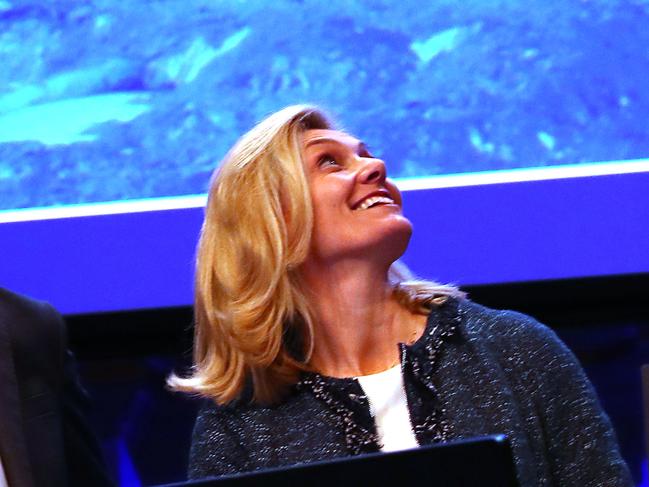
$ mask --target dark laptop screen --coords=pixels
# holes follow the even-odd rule
[[[174,484],[167,486],[218,487],[242,487],[266,485],[330,487],[338,487],[368,485],[430,485],[450,487],[458,486],[505,487],[518,486],[510,445],[504,436],[493,436],[452,442],[396,452],[369,454],[282,468],[265,470]]]

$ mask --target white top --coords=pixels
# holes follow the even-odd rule
[[[385,371],[370,375],[357,377],[369,402],[371,413],[375,420],[379,439],[382,445],[382,451],[397,451],[417,447],[418,443],[412,429],[400,364]]]

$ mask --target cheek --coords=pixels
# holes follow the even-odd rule
[[[346,195],[340,185],[328,184],[330,185],[321,184],[319,185],[311,185],[310,190],[313,210],[315,218],[319,219],[326,220],[340,216],[346,207]]]
[[[335,206],[331,199],[326,197],[328,196],[321,191],[319,192],[311,192],[312,198],[312,204],[315,220],[321,220],[326,219],[328,215],[330,215]]]

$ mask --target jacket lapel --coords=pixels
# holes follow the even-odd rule
[[[449,298],[445,303],[431,311],[424,334],[419,340],[412,345],[408,346],[401,344],[402,362],[402,368],[404,375],[404,385],[408,401],[411,419],[416,437],[420,445],[435,443],[449,440],[454,435],[452,426],[445,417],[445,411],[440,407],[439,394],[434,380],[439,364],[439,358],[448,342],[461,339],[460,326],[462,319],[459,303],[456,299]]]

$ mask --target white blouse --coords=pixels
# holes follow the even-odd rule
[[[362,387],[364,392],[368,399],[371,413],[375,420],[379,439],[382,445],[382,451],[395,451],[413,448],[418,446],[411,424],[400,363],[398,365],[385,371],[356,378]]]

